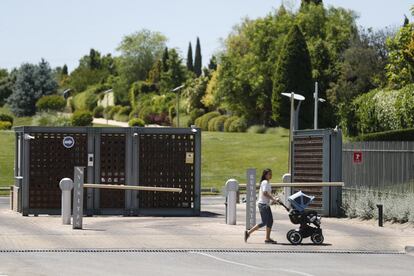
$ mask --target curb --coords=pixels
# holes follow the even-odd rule
[[[414,255],[414,246],[405,246],[405,250],[406,254],[413,255]]]

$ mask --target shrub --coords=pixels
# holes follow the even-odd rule
[[[196,119],[195,123],[197,127],[199,127],[203,130],[208,130],[208,124],[211,119],[215,117],[220,116],[220,113],[216,111],[212,111],[214,112],[210,112],[203,115],[197,119]]]
[[[245,132],[247,128],[247,124],[244,118],[238,118],[232,122],[229,127],[229,132]]]
[[[0,121],[0,130],[10,130],[12,126],[12,124],[8,121]]]
[[[92,93],[88,93],[85,100],[85,103],[87,110],[92,111],[97,105],[98,100],[98,96],[96,94]]]
[[[10,122],[12,125],[14,120],[13,117],[7,114],[1,113],[0,114],[0,121],[6,122]]]
[[[225,121],[224,126],[224,130],[225,132],[229,132],[229,128],[233,121],[234,121],[239,118],[236,116],[230,116],[232,117],[227,117],[229,118]]]
[[[195,108],[197,109],[193,109],[189,114],[189,119],[187,123],[188,127],[195,124],[195,120],[199,117],[205,114],[205,110],[200,108],[201,109]]]
[[[353,140],[360,141],[414,141],[414,128],[409,128],[411,129],[405,129],[390,131],[380,132],[362,135],[358,136]]]
[[[91,112],[87,111],[77,111],[73,113],[71,120],[73,126],[90,126],[92,125],[93,117]]]
[[[170,125],[171,121],[170,123],[169,117],[167,113],[159,113],[161,114],[155,113],[149,113],[144,119],[145,122],[152,124],[163,125],[163,126]]]
[[[107,114],[108,114],[108,118],[111,119],[113,119],[115,114],[117,114],[122,108],[122,106],[118,105],[116,106],[112,106],[114,107],[110,108]]]
[[[66,100],[61,96],[55,95],[51,95],[49,96],[44,96],[39,99],[36,103],[36,106],[37,110],[42,111],[61,111],[65,108],[66,104]]]
[[[142,119],[138,118],[133,118],[129,121],[128,125],[129,123],[129,126],[133,127],[134,126],[143,127],[145,126],[145,122]]]
[[[38,113],[33,119],[33,124],[37,126],[57,126],[55,127],[71,126],[71,118],[66,116],[60,116],[54,113]]]
[[[103,106],[98,106],[94,108],[93,112],[93,116],[96,118],[103,118],[104,108]]]
[[[110,114],[114,106],[108,106],[104,108],[104,110],[103,115],[105,119],[111,119],[109,114]]]
[[[224,123],[228,117],[229,116],[223,115],[219,116],[218,116],[211,119],[208,124],[208,131],[223,131],[224,129]]]
[[[252,125],[254,126],[250,126],[247,130],[248,133],[255,133],[262,134],[266,132],[267,130],[267,128],[265,126],[261,125]]]
[[[134,108],[129,114],[129,119],[138,118],[139,116],[139,110],[138,108]]]
[[[120,108],[118,112],[114,115],[114,119],[117,121],[128,122],[129,118],[129,115],[131,111],[131,107],[127,106],[123,106],[125,107]]]

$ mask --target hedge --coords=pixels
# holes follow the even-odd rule
[[[145,125],[145,124],[144,120],[143,120],[139,118],[133,118],[129,121],[128,125],[129,123],[129,126],[134,127],[132,126],[144,127]]]
[[[49,111],[47,110],[56,111],[61,111],[65,108],[66,104],[66,100],[61,96],[55,95],[50,95],[48,96],[44,96],[39,99],[36,103],[36,108],[40,111]]]
[[[207,131],[208,129],[208,125],[209,121],[215,117],[221,116],[220,115],[220,113],[216,111],[214,111],[205,114],[195,120],[195,125],[203,130]]]
[[[208,124],[208,131],[224,131],[224,124],[228,117],[229,116],[223,115],[219,116],[218,116],[211,119]]]
[[[103,106],[98,106],[94,108],[93,112],[93,116],[96,118],[103,118],[104,108]]]
[[[10,130],[12,126],[12,124],[8,121],[0,121],[0,130]]]
[[[247,128],[247,123],[245,119],[243,118],[237,118],[236,120],[232,121],[232,122],[229,127],[229,132],[245,132]]]
[[[92,125],[93,117],[91,112],[87,111],[77,111],[73,113],[71,120],[72,125],[75,126],[90,126]]]
[[[411,129],[406,129],[396,130],[381,132],[374,133],[362,135],[359,136],[354,139],[356,141],[414,141],[414,128],[409,128]]]
[[[10,122],[12,125],[14,120],[13,117],[7,114],[1,113],[0,114],[0,121],[6,122]]]

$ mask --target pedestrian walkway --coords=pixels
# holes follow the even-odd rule
[[[255,232],[246,244],[243,240],[243,234],[245,227],[245,204],[238,204],[237,225],[226,225],[224,215],[224,199],[220,197],[208,197],[202,199],[202,217],[136,217],[106,216],[84,217],[84,230],[73,230],[71,225],[63,225],[61,216],[52,216],[24,217],[10,210],[8,198],[0,197],[0,250],[59,249],[172,249],[213,249],[234,250],[241,249],[245,250],[320,251],[388,251],[403,252],[406,245],[414,245],[414,229],[412,225],[394,225],[385,223],[385,227],[380,228],[372,221],[361,221],[353,219],[322,218],[322,224],[326,244],[319,246],[314,245],[306,238],[303,245],[293,247],[286,239],[286,232],[295,226],[290,223],[286,211],[279,207],[272,207],[275,220],[272,236],[279,243],[275,245],[264,244],[264,231]]]

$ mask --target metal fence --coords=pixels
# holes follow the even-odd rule
[[[374,190],[391,192],[396,193],[414,193],[414,142],[406,142],[402,141],[394,142],[384,142],[356,142],[343,145],[343,174],[343,180],[345,184],[345,188],[355,189],[356,188],[368,188]]]

